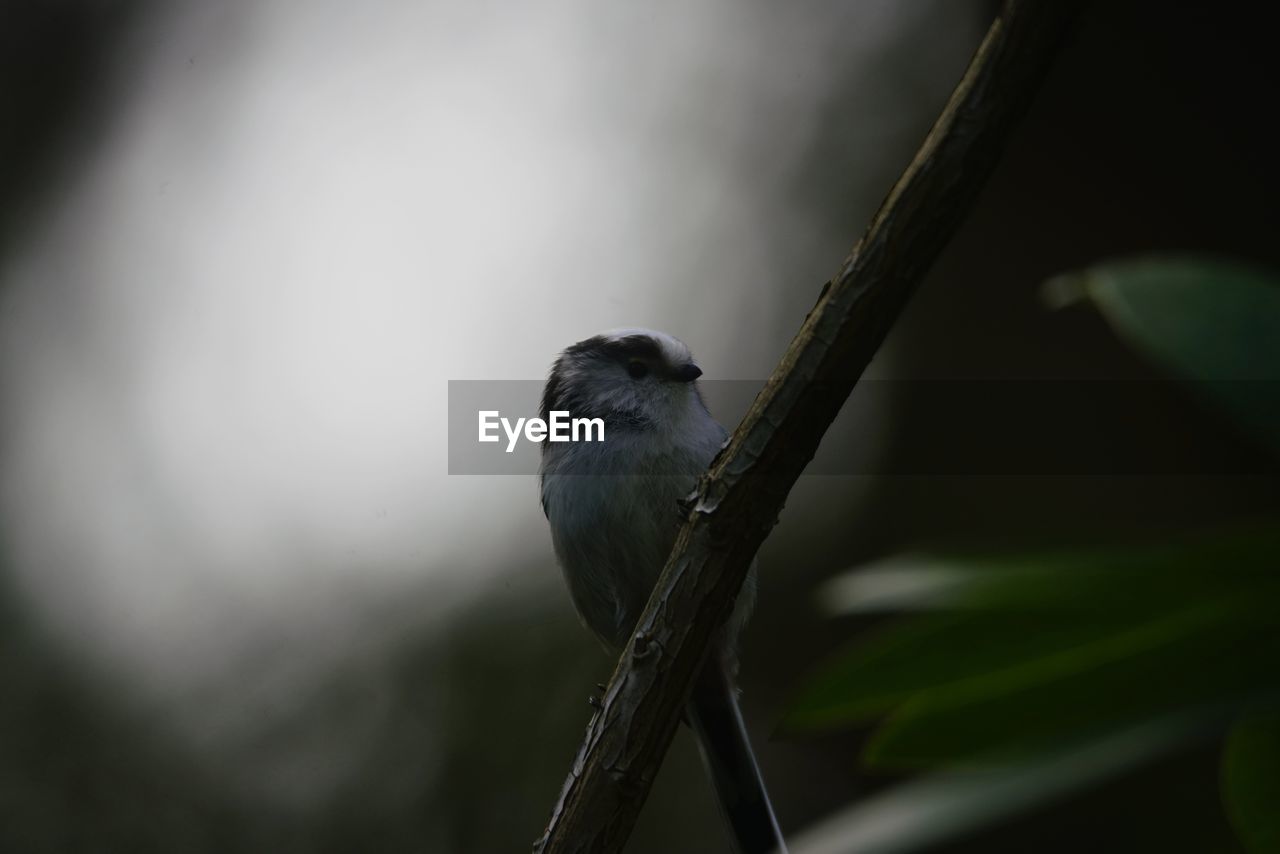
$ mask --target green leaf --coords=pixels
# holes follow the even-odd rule
[[[1131,617],[1175,608],[1215,595],[1225,596],[1237,592],[1259,593],[1264,586],[1279,595],[1280,523],[1269,519],[1263,524],[1239,526],[1151,545],[1101,548],[1055,553],[1003,555],[956,555],[894,558],[851,571],[829,581],[817,594],[827,609],[838,614],[901,610],[1082,610],[1097,613],[1120,611]]]
[[[1014,669],[1045,656],[1072,648],[1097,636],[1100,628],[1094,624],[1049,622],[1036,615],[985,614],[981,615],[952,615],[917,620],[888,629],[870,640],[858,644],[822,667],[806,684],[783,723],[790,730],[822,729],[854,723],[882,714],[921,691]]]
[[[1114,776],[1166,753],[1196,734],[1197,724],[1185,716],[1176,716],[1106,736],[1065,751],[1047,753],[1031,761],[978,770],[934,772],[914,778],[862,799],[810,827],[792,842],[793,850],[869,852],[884,854],[934,849],[938,845]]]
[[[1233,606],[1215,615],[1212,610],[1194,611],[1134,628],[1131,632],[1102,640],[1041,663],[1040,667],[1008,672],[919,692],[896,710],[867,746],[866,759],[872,765],[895,768],[944,765],[988,764],[1021,760],[1045,751],[1064,749],[1099,735],[1174,713],[1200,711],[1213,718],[1274,691],[1279,641],[1262,607],[1250,614]]]
[[[1215,624],[1267,620],[1280,594],[1280,526],[1272,523],[1260,528],[1241,528],[1155,546],[1026,556],[925,561],[931,575],[948,579],[947,609],[890,626],[862,639],[820,667],[805,683],[782,726],[792,730],[821,729],[856,723],[883,714],[912,699],[946,690],[1007,692],[1056,679],[1169,642],[1177,634],[1212,632]],[[879,577],[900,569],[911,575],[920,562],[899,561],[872,568]],[[850,601],[851,585],[844,583],[836,596],[842,607],[862,608],[859,601]]]
[[[1165,256],[1115,261],[1056,278],[1045,286],[1051,300],[1059,303],[1083,296],[1093,302],[1121,338],[1178,376],[1195,381],[1194,387],[1206,398],[1227,412],[1246,432],[1265,446],[1280,453],[1280,308],[1280,276],[1239,263],[1195,256]]]
[[[1232,729],[1224,749],[1222,790],[1228,814],[1242,841],[1253,852],[1280,852],[1280,712],[1254,714],[1245,718]]]

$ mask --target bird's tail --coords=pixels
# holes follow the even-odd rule
[[[714,653],[705,664],[694,685],[688,711],[689,722],[697,735],[702,755],[738,850],[742,854],[786,854],[786,849],[749,742],[736,697],[736,691],[723,663]]]

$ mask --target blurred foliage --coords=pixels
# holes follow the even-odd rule
[[[1275,334],[1280,317],[1280,282],[1265,272],[1239,263],[1198,258],[1157,257],[1107,264],[1053,280],[1047,287],[1051,299],[1081,297],[1091,300],[1120,337],[1161,366],[1192,382],[1189,387],[1232,417],[1242,431],[1280,455],[1280,335]]]
[[[1046,554],[949,556],[920,564],[899,560],[868,575],[856,572],[828,588],[828,598],[839,610],[862,611],[887,586],[899,593],[889,601],[918,613],[881,629],[821,666],[807,682],[786,719],[792,730],[827,729],[879,721],[862,757],[871,769],[1021,769],[1046,766],[1046,759],[1092,749],[1175,721],[1181,741],[1231,729],[1223,760],[1223,795],[1230,818],[1250,851],[1280,851],[1280,721],[1273,709],[1280,696],[1280,525],[1269,519],[1188,535],[1175,542]],[[1280,283],[1263,273],[1234,263],[1192,257],[1124,260],[1053,280],[1047,289],[1056,302],[1087,300],[1123,341],[1217,407],[1239,431],[1280,453],[1280,410],[1275,393],[1280,357]],[[1045,784],[1046,798],[1062,790]]]
[[[1280,851],[1280,720],[1280,716],[1274,712],[1245,718],[1232,729],[1224,753],[1223,792],[1229,815],[1241,835],[1253,851]]]

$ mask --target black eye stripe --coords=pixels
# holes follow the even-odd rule
[[[640,379],[648,375],[649,371],[648,365],[642,361],[636,360],[630,360],[627,365],[628,374],[634,379]]]

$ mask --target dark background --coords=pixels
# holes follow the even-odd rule
[[[0,847],[6,851],[498,851],[525,846],[541,828],[588,718],[587,693],[611,665],[577,627],[545,554],[528,555],[528,570],[483,590],[482,604],[439,624],[408,629],[376,660],[336,669],[329,683],[268,723],[242,751],[213,761],[136,713],[112,679],[82,665],[19,598],[0,591]],[[973,212],[901,319],[881,357],[893,377],[942,380],[1149,379],[1159,375],[1116,341],[1098,316],[1085,309],[1047,310],[1038,288],[1050,276],[1113,256],[1168,249],[1218,253],[1280,267],[1278,134],[1271,120],[1278,66],[1274,32],[1256,3],[1123,1],[1090,5]],[[770,736],[806,668],[865,626],[820,614],[812,596],[819,581],[842,569],[906,550],[946,546],[1000,549],[1157,540],[1173,533],[1277,509],[1280,493],[1273,475],[922,476],[803,479],[761,557],[761,605],[744,642],[744,704],[783,827],[790,834],[894,780],[858,770],[859,732],[827,737]],[[63,2],[6,5],[0,33],[0,262],[24,244],[113,119],[114,69],[156,11],[148,2]],[[941,851],[1236,851],[1218,801],[1215,743],[1182,750],[1093,788],[931,849]],[[823,113],[824,131],[789,178],[791,193],[824,213],[828,238],[851,246],[876,202],[863,186],[880,176],[879,193],[913,152],[911,143],[879,152],[875,169],[846,153],[852,119],[842,104],[838,67]],[[348,696],[370,691],[373,670],[387,710],[343,780],[319,797],[270,799],[238,785],[280,741],[326,738],[327,727],[342,726]],[[725,843],[690,740],[679,735],[630,845],[633,851],[720,851]],[[1186,472],[1273,470],[1257,450],[1187,399],[1168,389],[1127,414],[1127,437],[1163,436],[1187,454]],[[908,470],[947,426],[947,414],[904,382],[881,426],[888,469]],[[777,283],[776,305],[756,307],[792,330],[839,257],[797,258],[793,279]],[[880,68],[908,96],[927,51],[907,43],[884,55]],[[1124,470],[1125,440],[1107,436],[1104,413],[1092,446]],[[1047,459],[1078,430],[1035,436]],[[836,424],[823,454],[839,454],[845,441]],[[947,39],[921,19],[920,44]],[[921,116],[937,110],[926,90]],[[992,9],[974,4],[976,22]]]

